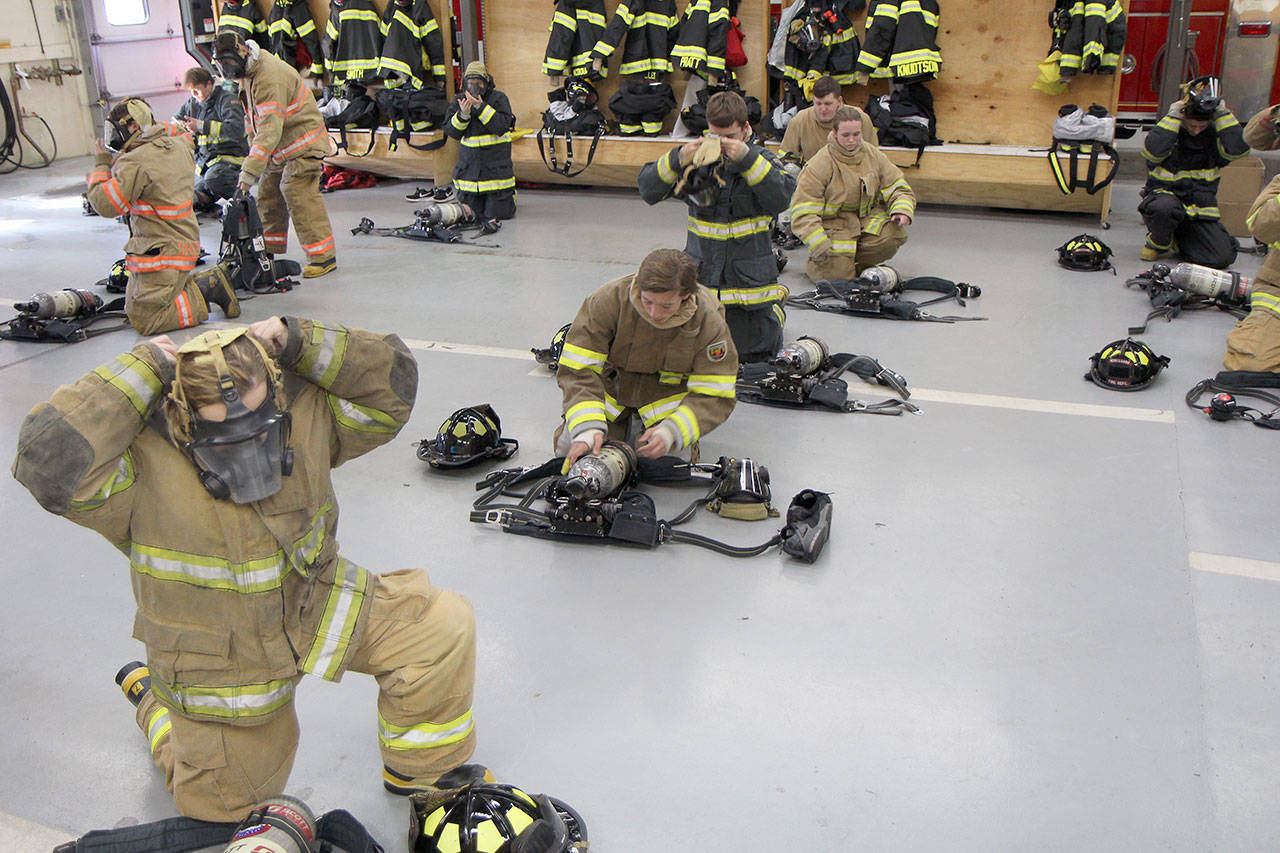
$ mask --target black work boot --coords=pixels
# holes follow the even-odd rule
[[[199,287],[207,305],[218,305],[222,310],[227,319],[238,317],[241,312],[239,302],[232,285],[226,275],[216,275],[202,276]]]
[[[484,766],[479,764],[464,764],[440,776],[430,778],[420,777],[416,778],[399,773],[384,764],[383,779],[385,789],[392,793],[406,796],[415,792],[460,789],[475,784],[493,783],[496,777]]]

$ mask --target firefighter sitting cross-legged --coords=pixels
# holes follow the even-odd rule
[[[697,263],[690,255],[675,249],[657,249],[645,257],[637,272],[611,281],[586,298],[571,325],[559,361],[557,381],[563,392],[563,422],[555,435],[556,455],[566,455],[569,465],[585,453],[599,451],[605,439],[627,440],[633,413],[644,427],[634,442],[639,456],[654,458],[688,449],[694,459],[699,438],[724,422],[734,408],[738,356],[720,304],[714,293],[697,282]]]
[[[475,659],[474,615],[465,598],[434,586],[421,568],[376,575],[337,553],[332,469],[393,439],[409,418],[417,387],[417,363],[399,337],[295,318],[272,317],[249,326],[207,332],[179,347],[166,336],[149,339],[54,393],[30,412],[20,430],[13,473],[45,509],[98,532],[128,557],[137,608],[133,634],[145,644],[148,663],[127,663],[115,677],[136,708],[136,720],[181,814],[205,821],[240,821],[255,804],[285,791],[299,739],[294,690],[305,673],[335,682],[349,671],[368,673],[379,683],[375,723],[387,789],[397,794],[491,778],[480,765],[465,764],[476,744],[471,709]]]

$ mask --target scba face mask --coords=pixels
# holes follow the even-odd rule
[[[174,380],[175,402],[186,409],[190,438],[182,446],[199,470],[201,483],[216,499],[228,499],[238,504],[247,504],[269,497],[282,489],[282,477],[292,473],[293,451],[288,445],[291,424],[289,414],[277,407],[275,379],[269,366],[265,371],[266,375],[255,388],[266,388],[262,402],[252,409],[248,408],[236,386],[223,352],[224,348],[246,332],[243,328],[209,333],[186,343],[179,351],[178,373]],[[218,421],[200,418],[182,395],[182,355],[193,353],[207,353],[216,367],[219,393],[226,417]],[[250,337],[265,367],[271,363],[262,347]]]

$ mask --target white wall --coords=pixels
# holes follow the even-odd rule
[[[81,58],[72,27],[71,0],[34,0],[34,10],[38,18],[33,18],[33,4],[27,0],[0,0],[0,44],[7,40],[10,46],[0,48],[0,74],[11,98],[16,100],[15,108],[44,118],[57,138],[59,159],[87,154],[93,150],[92,140],[101,131],[93,125],[84,76],[62,76],[60,85],[54,80],[33,80],[26,84],[15,85],[15,67],[26,69],[51,68],[55,59],[63,66],[86,68],[87,58]],[[33,118],[24,121],[23,125],[32,138],[45,147],[48,135],[41,123]],[[27,163],[39,163],[38,155],[28,150]]]

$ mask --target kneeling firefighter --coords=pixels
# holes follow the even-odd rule
[[[1271,180],[1254,202],[1247,220],[1252,235],[1268,245],[1267,255],[1253,282],[1250,298],[1250,311],[1228,335],[1223,365],[1226,370],[1264,372],[1280,375],[1280,207],[1276,201],[1280,196],[1280,176]]]
[[[107,144],[98,139],[94,171],[87,176],[89,204],[103,217],[126,216],[131,234],[125,245],[127,277],[125,311],[133,327],[141,334],[154,334],[197,325],[208,317],[208,304],[218,304],[229,319],[241,313],[232,286],[216,279],[197,281],[191,276],[200,252],[198,227],[192,207],[194,187],[194,160],[190,142],[170,134],[169,125],[154,120],[150,107],[142,98],[130,97],[120,102],[109,112]],[[111,150],[119,153],[113,160]]]
[[[586,453],[599,451],[606,437],[627,440],[631,415],[638,416],[643,427],[635,446],[642,457],[653,458],[695,447],[700,437],[721,424],[734,409],[738,356],[724,316],[724,308],[709,289],[697,283],[697,263],[690,255],[675,249],[658,249],[646,256],[636,273],[608,282],[585,300],[568,331],[559,360],[557,381],[563,392],[563,423],[555,435],[556,453],[567,457],[567,466]]]
[[[417,364],[399,337],[294,318],[273,317],[251,325],[206,333],[178,347],[166,336],[152,338],[59,390],[32,410],[21,428],[13,474],[47,510],[97,531],[128,556],[138,611],[133,632],[146,646],[148,663],[127,664],[117,675],[180,813],[204,821],[239,821],[258,802],[284,792],[300,736],[293,694],[304,673],[336,681],[347,671],[369,673],[380,685],[376,716],[385,788],[401,795],[433,786],[447,771],[483,775],[459,768],[475,749],[471,707],[475,649],[473,612],[466,599],[432,585],[423,569],[373,574],[337,553],[332,468],[393,439],[408,420],[417,389]]]

